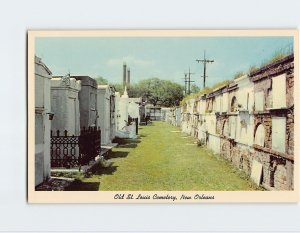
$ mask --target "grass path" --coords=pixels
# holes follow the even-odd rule
[[[251,190],[255,190],[255,186],[246,177],[242,172],[238,171],[233,166],[223,159],[214,155],[206,149],[198,147],[195,143],[195,139],[188,137],[179,131],[179,128],[175,127],[163,122],[155,122],[151,125],[140,127],[140,139],[127,141],[114,149],[110,156],[113,165],[108,168],[102,168],[89,178],[81,178],[88,188],[89,184],[98,183],[99,190],[133,190],[153,190],[157,191],[178,190],[216,191]]]

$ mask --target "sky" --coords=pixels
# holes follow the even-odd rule
[[[191,78],[197,86],[203,87],[203,64],[195,62],[196,59],[203,59],[205,49],[207,59],[214,60],[214,62],[207,65],[207,75],[206,86],[210,86],[218,82],[225,80],[232,79],[237,72],[247,72],[250,66],[256,65],[258,66],[263,62],[269,59],[277,52],[293,44],[293,37],[284,36],[274,37],[267,37],[63,37],[44,37],[36,38],[35,45],[35,53],[48,67],[52,71],[53,75],[65,75],[69,73],[72,75],[87,75],[94,78],[101,75],[111,83],[122,83],[123,71],[123,62],[125,62],[131,71],[131,82],[135,83],[143,79],[155,77],[163,79],[171,80],[180,84],[184,85],[184,73],[189,71],[189,67],[192,74]]]

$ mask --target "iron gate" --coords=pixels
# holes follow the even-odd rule
[[[68,130],[63,131],[63,136],[59,130],[55,131],[56,132],[51,131],[51,167],[63,167],[68,168],[77,167],[81,165],[85,165],[95,158],[100,153],[101,149],[101,132],[100,128],[92,127],[87,128],[83,128],[80,133],[80,136],[68,136]]]

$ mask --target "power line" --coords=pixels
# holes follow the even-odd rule
[[[199,64],[200,62],[204,64],[204,71],[203,76],[202,76],[204,81],[203,82],[203,88],[205,88],[206,78],[207,77],[206,74],[206,64],[209,63],[213,63],[214,61],[215,60],[210,60],[206,59],[205,53],[205,49],[204,51],[204,59],[196,59],[196,60]]]
[[[190,71],[190,67],[189,69],[188,76],[188,82],[187,80],[188,84],[188,94],[189,96],[191,92],[190,87],[191,82],[196,82],[191,80],[191,75],[195,73],[191,73]]]

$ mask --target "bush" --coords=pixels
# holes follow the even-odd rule
[[[257,67],[253,65],[249,67],[249,69],[248,73],[251,74],[251,73],[256,71],[257,69],[258,71],[258,67]]]
[[[202,147],[205,146],[205,140],[203,139],[198,139],[197,144],[198,147]]]

